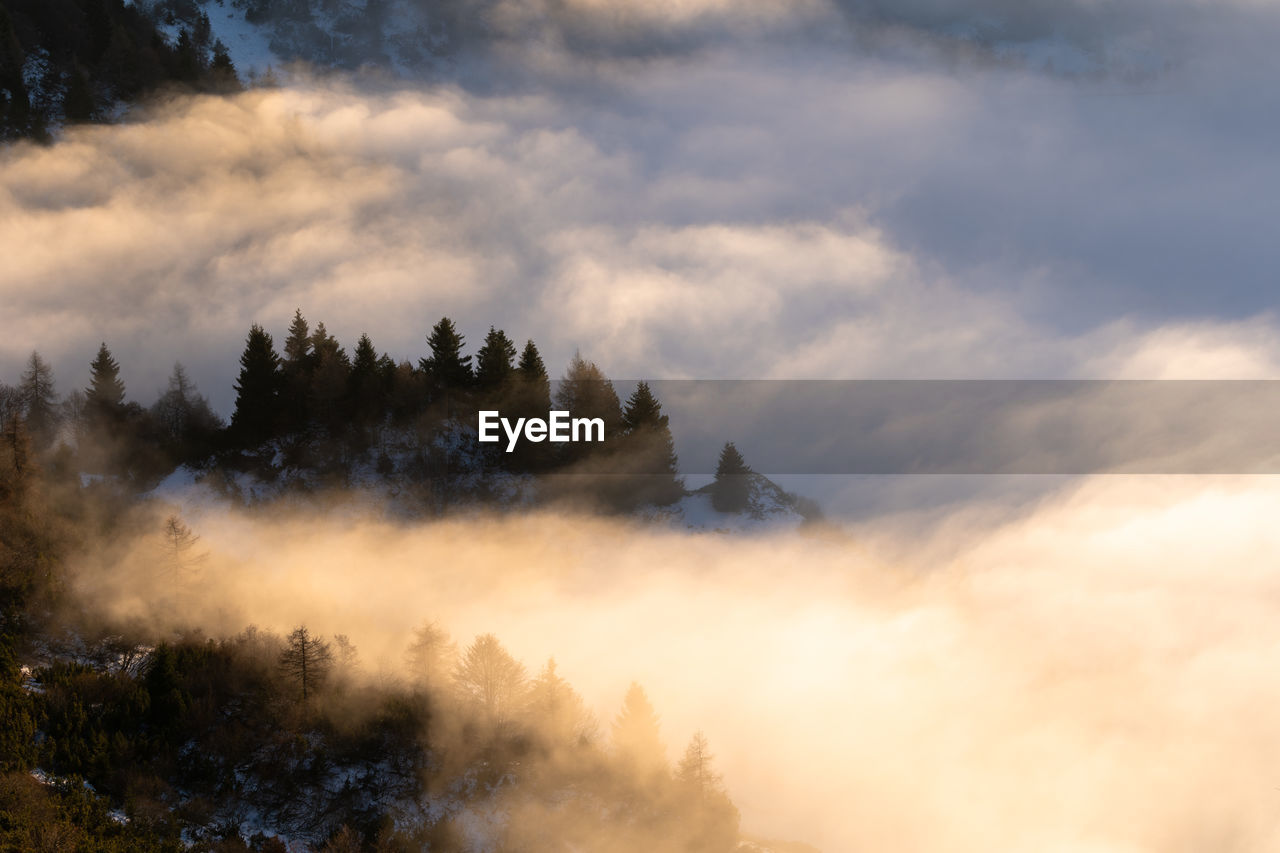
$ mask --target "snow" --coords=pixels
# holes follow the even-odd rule
[[[241,80],[247,82],[254,78],[263,76],[269,70],[278,70],[283,62],[270,48],[268,35],[265,30],[247,21],[243,10],[235,8],[228,3],[210,3],[205,5],[205,11],[209,16],[213,38],[223,42]]]

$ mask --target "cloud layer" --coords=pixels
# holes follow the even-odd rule
[[[391,87],[331,79],[224,99],[175,100],[126,125],[71,130],[52,148],[12,147],[0,159],[0,241],[6,248],[0,365],[11,382],[32,347],[52,358],[64,389],[83,383],[96,344],[105,338],[121,359],[133,395],[149,403],[173,360],[183,359],[219,409],[229,412],[235,358],[251,321],[281,334],[296,306],[351,344],[362,330],[396,357],[419,357],[431,322],[449,313],[474,343],[491,322],[542,344],[554,371],[579,347],[614,376],[727,377],[1274,376],[1275,346],[1268,293],[1275,256],[1270,230],[1280,186],[1271,146],[1271,95],[1252,84],[1275,60],[1253,50],[1245,22],[1265,32],[1270,15],[1239,4],[1196,33],[1187,61],[1135,84],[1120,74],[1070,79],[1012,63],[957,62],[935,50],[867,51],[842,38],[744,36],[675,55],[584,56],[542,41],[511,42],[494,49],[482,71],[460,67],[457,84]],[[591,4],[621,27],[644,30],[632,17],[753,16],[712,3],[665,7]],[[1066,4],[1040,22],[1054,29],[1054,15],[1093,19],[1093,4]],[[933,22],[942,9],[917,3],[892,14]],[[852,15],[890,14],[859,3]],[[1176,19],[1199,20],[1191,3]]]
[[[1280,642],[1280,593],[1273,571],[1280,493],[1272,478],[1106,478],[1090,481],[1010,518],[971,508],[902,529],[880,522],[854,527],[847,538],[700,535],[546,515],[401,527],[342,513],[311,518],[229,513],[190,503],[181,507],[210,555],[191,578],[154,576],[154,562],[112,562],[110,572],[89,565],[76,587],[95,613],[234,632],[248,623],[283,632],[305,621],[315,632],[350,634],[371,673],[398,670],[415,627],[437,619],[462,643],[491,630],[533,669],[552,655],[603,721],[611,720],[631,679],[642,682],[659,711],[670,754],[676,755],[695,729],[704,728],[749,831],[803,840],[829,851],[888,849],[908,851],[1258,851],[1276,847],[1275,776],[1280,750],[1273,719],[1280,689],[1273,652]]]

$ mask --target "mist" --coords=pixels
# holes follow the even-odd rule
[[[153,562],[137,559],[84,567],[73,588],[89,609],[103,617],[164,632],[191,625],[216,635],[252,625],[283,633],[302,623],[323,634],[348,633],[372,678],[397,677],[414,628],[434,619],[462,644],[491,631],[532,669],[551,657],[606,725],[633,679],[644,685],[660,715],[669,757],[677,754],[694,730],[705,729],[747,832],[804,841],[825,850],[1261,850],[1280,842],[1274,786],[1280,743],[1271,720],[1280,689],[1271,669],[1280,634],[1280,590],[1269,568],[1280,545],[1271,520],[1280,509],[1280,490],[1270,478],[1098,477],[1016,507],[968,506],[910,527],[872,522],[838,535],[773,534],[725,536],[548,513],[398,526],[348,513],[247,513],[196,505],[184,507],[208,557],[196,570],[156,582]]]

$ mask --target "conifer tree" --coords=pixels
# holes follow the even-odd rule
[[[33,350],[19,384],[19,393],[24,411],[26,427],[37,449],[42,449],[52,442],[59,423],[52,369],[37,352]]]
[[[471,363],[471,356],[461,354],[465,340],[457,331],[452,319],[444,317],[433,328],[427,340],[431,353],[430,357],[419,360],[419,367],[427,377],[433,397],[469,388],[474,378]]]
[[[529,392],[530,400],[534,411],[550,411],[550,385],[548,373],[534,341],[529,339],[521,354],[517,370],[518,378],[523,387]]]
[[[179,362],[174,365],[166,390],[152,407],[151,412],[153,418],[170,449],[175,452],[177,462],[187,462],[209,451],[215,434],[222,428],[221,420],[189,377],[183,365]]]
[[[280,401],[281,377],[280,360],[274,349],[271,335],[254,323],[247,337],[244,351],[240,359],[241,369],[235,387],[237,395],[231,428],[242,446],[255,445],[272,437],[278,418],[277,407]]]
[[[585,745],[593,739],[596,733],[596,723],[581,697],[566,680],[558,676],[555,658],[551,658],[531,684],[528,701],[528,713],[535,727],[554,745]]]
[[[725,791],[721,774],[715,771],[707,740],[701,730],[693,735],[676,770],[675,780],[685,798],[682,804],[686,815],[685,821],[686,831],[690,833],[686,849],[709,850],[730,850],[736,848],[739,838],[740,815]]]
[[[576,352],[559,384],[554,397],[556,409],[568,411],[572,417],[599,418],[603,421],[605,442],[611,443],[618,438],[621,428],[622,416],[621,405],[612,384],[594,363],[585,360]],[[599,445],[580,443],[566,443],[559,450],[560,458],[566,463],[576,462],[601,449]]]
[[[513,372],[513,365],[517,352],[514,344],[502,330],[498,330],[491,326],[483,344],[477,355],[477,363],[476,380],[479,387],[487,391],[495,391],[503,387],[511,377]]]
[[[466,650],[455,672],[455,686],[464,698],[477,704],[489,722],[500,725],[511,721],[522,708],[527,687],[527,676],[524,666],[509,654],[492,633],[479,636]]]
[[[314,367],[311,373],[307,409],[311,422],[331,430],[337,429],[342,424],[343,408],[341,403],[348,390],[350,360],[335,337],[329,335],[323,322],[319,322],[311,337],[312,355]]]
[[[415,631],[413,640],[406,651],[406,659],[413,678],[429,685],[442,685],[455,666],[457,655],[457,647],[446,631],[433,621],[424,624]]]
[[[713,507],[720,512],[741,512],[748,507],[750,495],[750,480],[751,470],[746,464],[741,454],[732,442],[728,442],[722,450],[718,462],[714,481],[711,488],[711,499]]]
[[[280,665],[285,674],[298,685],[304,702],[321,687],[327,678],[332,666],[333,656],[330,645],[322,639],[311,634],[305,625],[297,628],[290,634],[280,658]]]
[[[624,468],[633,473],[628,499],[632,507],[646,504],[669,505],[680,499],[684,494],[683,482],[677,477],[677,458],[667,416],[662,413],[660,404],[647,382],[641,381],[629,398],[622,416]]]
[[[91,365],[91,384],[86,390],[86,413],[93,425],[104,426],[117,422],[123,412],[125,387],[119,376],[119,365],[112,356],[104,341]]]
[[[625,697],[623,706],[612,725],[612,742],[615,753],[624,766],[637,773],[646,781],[655,776],[665,775],[667,771],[665,748],[660,735],[659,718],[642,687],[633,681]]]
[[[348,403],[352,423],[364,425],[380,420],[385,409],[383,392],[386,387],[386,366],[379,358],[368,334],[362,334],[355,348],[348,380]]]
[[[312,344],[309,326],[298,307],[292,320],[284,346],[284,356],[282,367],[286,373],[301,372],[303,367],[309,360]]]

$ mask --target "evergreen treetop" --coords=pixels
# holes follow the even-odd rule
[[[90,410],[102,414],[117,412],[123,407],[124,401],[125,387],[119,376],[119,365],[112,356],[104,341],[91,365],[91,384],[86,390],[86,404]]]
[[[514,344],[503,331],[490,326],[483,345],[477,355],[477,364],[476,379],[479,386],[486,389],[495,389],[505,384],[513,373],[513,365],[517,352]]]

